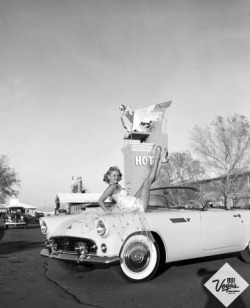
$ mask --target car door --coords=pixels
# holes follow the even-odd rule
[[[235,210],[228,211],[223,209],[210,209],[209,211],[200,211],[201,217],[202,243],[202,250],[221,249],[225,249],[229,247],[235,247],[243,245],[245,240],[246,234],[246,230],[244,224],[243,219],[239,211]]]

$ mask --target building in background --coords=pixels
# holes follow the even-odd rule
[[[85,205],[90,202],[93,202],[97,199],[96,194],[92,194],[88,193],[88,190],[82,181],[82,177],[81,176],[77,176],[77,177],[72,176],[72,179],[70,187],[70,193],[57,193],[55,201],[56,205],[55,212],[56,215],[61,214],[69,214],[78,213],[82,211],[83,206],[87,206]]]

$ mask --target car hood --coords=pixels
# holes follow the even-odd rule
[[[40,218],[39,223],[41,226],[44,220],[48,228],[47,233],[47,237],[49,238],[53,236],[77,236],[75,235],[81,236],[94,230],[96,222],[100,219],[105,221],[114,219],[114,215],[107,214],[100,208],[93,209],[89,209],[84,212],[80,214],[67,215],[61,216],[53,216]]]

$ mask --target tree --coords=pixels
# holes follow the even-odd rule
[[[228,198],[229,194],[236,193],[242,189],[244,177],[241,176],[245,171],[249,169],[250,159],[250,125],[248,120],[244,115],[233,114],[235,115],[224,118],[218,115],[211,123],[209,127],[202,128],[202,127],[196,125],[191,134],[192,142],[191,146],[200,158],[206,169],[212,176],[220,178],[220,184],[218,188],[223,196],[225,205],[228,206]]]
[[[173,152],[169,157],[167,164],[162,167],[160,175],[156,185],[164,186],[169,185],[178,185],[197,181],[204,177],[205,171],[198,160],[193,159],[189,151],[183,152]]]
[[[18,196],[18,191],[12,187],[16,187],[20,186],[20,181],[15,170],[9,167],[9,163],[8,159],[6,155],[0,155],[0,203],[4,203],[8,197],[9,197],[13,196],[11,195]]]

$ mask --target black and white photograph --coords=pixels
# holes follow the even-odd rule
[[[0,0],[0,274],[0,308],[78,308],[85,307],[108,308],[248,308],[250,300],[250,6],[250,1],[214,0]]]

